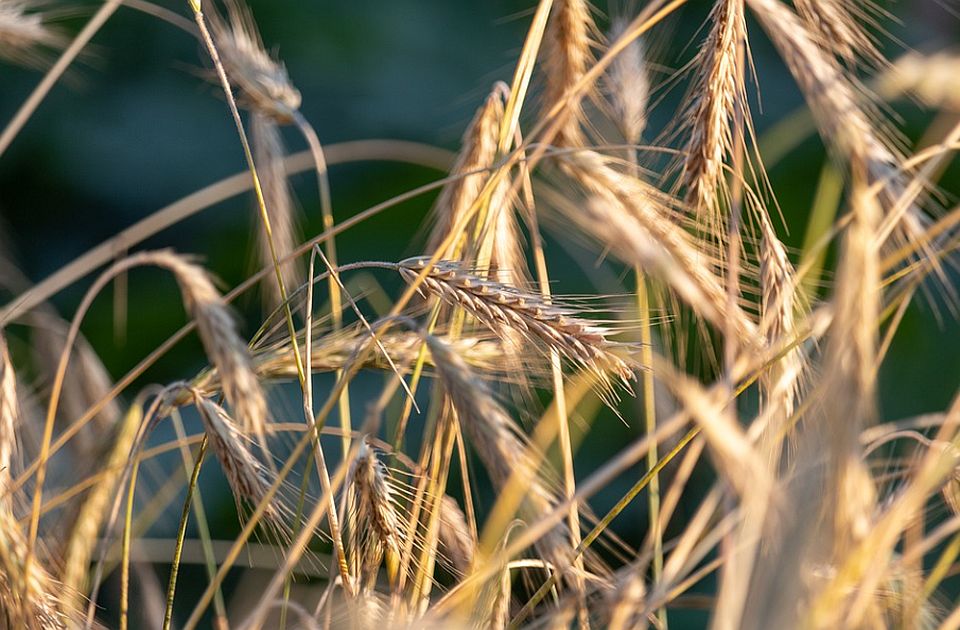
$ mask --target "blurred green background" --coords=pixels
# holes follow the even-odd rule
[[[123,7],[97,35],[90,50],[54,90],[0,161],[0,232],[27,275],[36,282],[106,238],[197,189],[244,169],[240,146],[219,89],[203,80],[209,69],[204,52],[189,34],[137,11]],[[357,139],[382,138],[414,140],[455,150],[465,126],[495,80],[509,81],[534,7],[532,0],[472,2],[250,0],[267,48],[278,53],[303,96],[303,111],[325,144]],[[960,382],[960,329],[934,285],[931,300],[922,300],[909,311],[881,373],[881,410],[885,420],[945,409]],[[129,329],[124,340],[115,338],[110,297],[99,299],[82,327],[115,378],[123,374],[184,322],[174,284],[148,271],[134,271],[129,286]],[[197,254],[231,288],[254,269],[252,234],[257,225],[250,196],[243,195],[209,209],[152,238],[138,248],[166,247]],[[423,219],[435,197],[431,194],[397,206],[338,239],[341,262],[399,258],[420,253]],[[331,168],[335,215],[341,220],[441,175],[427,168],[378,162]],[[801,247],[809,208],[825,158],[821,142],[810,137],[769,172],[789,230],[788,246]],[[960,30],[950,2],[908,0],[883,4],[900,20],[881,19],[889,38],[926,51],[957,45]],[[761,98],[751,105],[760,134],[801,104],[800,95],[756,23],[749,24]],[[662,68],[653,81],[659,84],[694,55],[710,3],[691,1],[646,41],[652,60]],[[550,236],[546,242],[558,293],[588,292],[595,256]],[[641,429],[602,417],[587,438],[578,462],[578,475],[585,476]],[[5,65],[0,66],[0,122],[9,120],[41,76],[36,72]],[[192,375],[204,362],[196,341],[182,344],[148,373],[143,382],[164,382]],[[908,101],[898,101],[891,111],[908,139],[920,138],[934,115]],[[293,177],[308,236],[320,231],[314,179],[308,174]],[[674,118],[683,87],[670,91],[651,113],[650,137]],[[646,518],[642,500],[617,522],[617,530],[633,541],[642,533]],[[65,316],[70,316],[90,281],[90,276],[53,300]],[[99,5],[78,2],[59,27],[74,33]],[[256,296],[239,301],[248,336],[256,330],[259,302]],[[953,166],[943,179],[945,207],[955,205],[960,170]],[[622,494],[630,479],[601,493],[594,507],[601,512]],[[598,7],[597,20],[605,27],[609,15],[628,13],[636,7],[619,3]],[[307,148],[294,130],[285,130],[290,151]],[[162,4],[186,16],[187,3],[166,1]],[[898,56],[903,45],[889,44],[888,53]],[[396,290],[397,282],[385,276],[387,290]]]

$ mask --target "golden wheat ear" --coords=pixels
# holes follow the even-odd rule
[[[648,109],[651,87],[648,72],[647,56],[642,39],[636,38],[622,51],[616,57],[608,68],[604,78],[605,94],[610,111],[610,116],[628,145],[636,145],[640,140],[647,126],[648,120]],[[614,41],[624,34],[629,22],[621,17],[612,23],[608,36],[608,41]]]
[[[51,2],[43,0],[4,0],[0,5],[0,59],[17,64],[33,68],[43,68],[51,59],[51,51],[64,47],[67,41],[65,36],[49,25],[49,15],[43,11]]]
[[[543,113],[548,112],[566,98],[569,92],[582,78],[594,62],[593,47],[598,38],[598,30],[591,15],[591,5],[585,0],[559,0],[553,3],[544,38],[543,65],[545,80],[543,100]],[[577,98],[574,104],[560,111],[562,125],[554,140],[556,146],[581,146],[585,143],[582,127],[584,115],[581,99]]]

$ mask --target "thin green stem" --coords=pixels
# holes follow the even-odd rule
[[[172,621],[176,586],[181,558],[192,501],[206,451],[208,442],[206,434],[201,442],[187,489],[187,493],[181,514],[173,558],[171,562],[171,569],[166,597],[166,606],[162,630],[170,630]]]

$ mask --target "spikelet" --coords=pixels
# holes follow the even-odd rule
[[[823,48],[831,51],[847,65],[853,69],[861,58],[868,63],[877,66],[881,65],[885,59],[873,40],[860,23],[859,18],[865,14],[864,0],[793,0],[798,13],[812,32],[817,36],[818,42]]]
[[[17,456],[18,450],[18,429],[20,422],[19,403],[16,386],[16,375],[8,352],[5,338],[0,331],[0,494],[0,510],[5,506],[8,510],[10,506],[10,498],[6,490],[13,477],[12,467]]]
[[[210,447],[218,460],[238,505],[244,505],[249,508],[256,508],[263,502],[272,483],[269,469],[252,454],[249,439],[239,429],[224,409],[211,401],[197,395],[195,399]],[[266,503],[264,514],[266,521],[278,534],[285,535],[290,529],[285,519],[287,510],[277,495]]]
[[[250,10],[238,0],[224,0],[228,15],[225,21],[216,11],[206,11],[216,45],[226,72],[232,83],[241,90],[240,102],[246,107],[261,115],[282,123],[292,122],[295,113],[299,110],[302,98],[300,93],[293,85],[283,64],[273,59],[264,49],[263,43]],[[204,6],[212,8],[212,2],[204,0]]]
[[[348,487],[353,499],[354,510],[351,514],[351,547],[359,559],[353,565],[359,573],[359,583],[371,588],[376,579],[379,566],[385,559],[390,582],[394,583],[399,565],[403,526],[397,512],[386,469],[369,446],[363,443],[351,467]]]
[[[592,44],[597,30],[590,13],[590,6],[586,0],[558,0],[553,3],[544,38],[543,64],[545,75],[545,90],[543,100],[544,114],[564,100],[573,86],[581,80],[593,62]],[[584,115],[580,96],[558,114],[562,125],[553,142],[558,147],[582,146],[584,141],[581,125]]]
[[[518,474],[523,482],[520,487],[525,488],[521,512],[522,518],[534,520],[551,511],[558,503],[555,495],[544,483],[510,417],[488,388],[448,346],[438,339],[428,335],[425,339],[437,365],[437,371],[444,388],[457,414],[459,424],[468,442],[476,452],[496,488],[502,491],[512,474]],[[559,568],[567,568],[572,558],[571,538],[565,522],[557,525],[537,542],[537,548],[544,558]]]
[[[47,63],[49,50],[63,47],[66,40],[64,36],[53,29],[46,22],[46,17],[39,10],[50,4],[49,0],[0,0],[0,59],[33,68],[42,67]]]
[[[722,330],[732,325],[737,332],[740,343],[747,345],[758,343],[756,326],[743,310],[729,305],[722,279],[714,272],[709,259],[678,224],[665,206],[660,194],[643,182],[613,170],[599,154],[588,150],[564,158],[583,187],[592,196],[584,206],[577,205],[575,212],[566,206],[560,208],[586,232],[602,243],[621,259],[661,279],[700,316]]]
[[[207,273],[202,268],[171,252],[165,250],[145,254],[148,261],[167,269],[174,274],[181,289],[186,307],[192,318],[196,320],[198,333],[208,356],[218,372],[226,399],[231,406],[244,434],[257,436],[262,448],[267,448],[266,424],[267,412],[266,398],[252,367],[248,350],[238,335],[235,322]]]
[[[541,296],[477,277],[465,271],[461,265],[448,261],[441,261],[431,267],[421,286],[422,292],[435,295],[448,304],[461,307],[494,332],[507,338],[513,334],[519,334],[529,341],[542,344],[549,350],[554,350],[580,368],[594,372],[603,378],[608,374],[616,375],[625,385],[635,376],[630,365],[612,351],[618,345],[608,339],[611,331],[580,317],[572,309],[553,303],[546,303]],[[414,281],[430,260],[426,257],[415,257],[400,262],[400,274],[409,282]],[[435,365],[440,368],[438,357],[434,356]]]
[[[606,94],[612,113],[612,117],[627,144],[634,145],[638,143],[647,125],[647,112],[650,93],[650,83],[647,71],[646,56],[642,40],[637,37],[614,58],[605,75]],[[608,40],[613,41],[623,35],[629,22],[621,18],[614,21],[610,29]]]
[[[477,549],[477,542],[467,522],[465,515],[453,498],[445,494],[441,500],[440,507],[439,547],[444,558],[455,571],[462,575],[466,575],[472,565]]]
[[[689,121],[690,133],[681,180],[685,189],[685,200],[694,212],[702,229],[718,240],[726,235],[726,221],[722,213],[718,192],[725,187],[724,162],[736,142],[742,142],[742,137],[733,138],[732,122],[738,108],[745,107],[743,59],[745,55],[746,33],[742,0],[718,0],[711,13],[712,28],[698,56],[696,65],[702,69],[690,94],[683,118]]]
[[[255,165],[260,179],[271,230],[272,242],[278,260],[282,260],[292,252],[299,243],[300,235],[297,223],[297,212],[288,182],[284,159],[286,154],[279,128],[274,120],[255,112],[252,117],[251,132]],[[281,271],[285,288],[291,291],[303,283],[303,273],[298,259],[282,264]],[[272,267],[274,259],[270,241],[265,230],[257,230],[260,262],[261,267]],[[276,278],[269,277],[264,280],[265,306],[271,310],[282,303]]]

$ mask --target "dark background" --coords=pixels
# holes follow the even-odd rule
[[[94,40],[94,45],[53,91],[0,161],[0,234],[26,274],[36,282],[110,236],[172,202],[244,167],[239,141],[218,88],[202,80],[209,70],[204,51],[190,35],[130,8],[121,8]],[[365,138],[409,139],[456,150],[461,133],[495,80],[509,81],[534,7],[532,0],[472,2],[250,0],[267,48],[277,52],[303,96],[303,112],[326,144]],[[932,299],[911,307],[881,372],[881,412],[885,420],[945,409],[960,381],[960,329],[934,286]],[[135,271],[129,285],[130,323],[124,340],[114,334],[109,296],[98,299],[82,328],[115,378],[120,376],[184,322],[173,283],[147,271]],[[167,246],[201,255],[226,286],[234,286],[255,267],[251,240],[256,218],[248,194],[209,209],[151,238],[138,248]],[[419,253],[423,220],[434,196],[428,195],[394,208],[337,239],[341,262],[398,258]],[[332,167],[331,176],[335,213],[339,220],[440,176],[430,169],[377,162]],[[787,243],[799,249],[824,155],[821,143],[811,137],[769,173],[790,230]],[[885,4],[900,20],[881,20],[889,38],[928,51],[958,44],[957,2],[905,1]],[[752,108],[760,133],[802,103],[798,92],[755,22],[749,25],[762,98]],[[695,52],[709,3],[691,2],[655,32],[647,43],[653,59],[665,69],[679,69]],[[640,428],[601,418],[587,439],[577,466],[584,477]],[[547,245],[559,293],[588,292],[587,275],[576,266],[594,261],[550,238]],[[11,117],[41,76],[35,72],[0,64],[0,125]],[[182,344],[148,373],[144,381],[163,382],[192,375],[204,362],[197,342]],[[308,236],[320,231],[314,179],[307,174],[293,177]],[[933,116],[909,101],[898,101],[892,111],[907,138],[918,138]],[[672,90],[651,114],[653,136],[673,118],[683,88]],[[87,278],[53,300],[64,315],[71,315],[91,278]],[[642,531],[645,515],[640,500],[635,511],[620,518],[616,526],[629,537]],[[259,302],[253,296],[237,304],[247,319],[244,334],[254,333]],[[59,25],[73,34],[98,5],[73,3],[81,11]],[[945,207],[954,206],[958,171],[954,166],[943,179]],[[597,512],[619,497],[626,488],[616,486],[597,497]],[[619,4],[598,11],[598,21],[605,26],[609,9],[619,13],[630,8]],[[293,130],[286,131],[290,151],[306,148]],[[187,2],[162,2],[187,16]],[[904,46],[890,43],[887,53],[897,57]],[[389,291],[398,283],[382,277]]]

